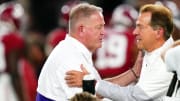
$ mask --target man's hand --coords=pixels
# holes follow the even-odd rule
[[[144,54],[144,52],[143,51],[139,51],[136,61],[132,69],[133,69],[133,70],[138,77],[140,76],[142,65]]]
[[[84,75],[89,74],[88,71],[84,68],[86,67],[83,67],[82,63],[80,67],[82,71],[81,73],[81,71],[71,70],[67,72],[66,73],[65,80],[68,86],[71,87],[82,87],[82,82]]]

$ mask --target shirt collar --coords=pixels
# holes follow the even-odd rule
[[[82,53],[84,57],[88,59],[88,60],[92,60],[92,52],[89,51],[86,46],[76,39],[72,37],[68,34],[67,34],[65,39],[69,41],[69,42],[73,42],[72,43],[75,47],[76,49],[77,47],[77,51],[78,50]],[[91,62],[92,62],[93,61],[91,61]]]
[[[149,52],[145,51],[146,56],[147,55],[156,54],[160,54],[166,49],[172,45],[174,41],[171,36],[166,42],[165,40],[165,43],[160,47],[151,52]]]

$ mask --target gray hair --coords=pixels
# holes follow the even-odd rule
[[[73,29],[74,25],[79,21],[83,19],[81,18],[89,18],[93,13],[98,12],[103,12],[102,8],[96,6],[91,4],[85,3],[81,3],[77,5],[72,8],[69,14],[69,29]]]

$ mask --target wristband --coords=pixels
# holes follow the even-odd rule
[[[136,78],[137,80],[138,78],[138,77],[132,68],[129,70],[131,70],[133,74]]]

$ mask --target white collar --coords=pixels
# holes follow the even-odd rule
[[[88,61],[92,64],[92,56],[92,52],[88,50],[86,46],[76,39],[72,37],[68,34],[67,34],[65,39],[72,43],[75,47],[76,48],[79,50],[86,59]],[[90,59],[91,61],[89,61]]]

